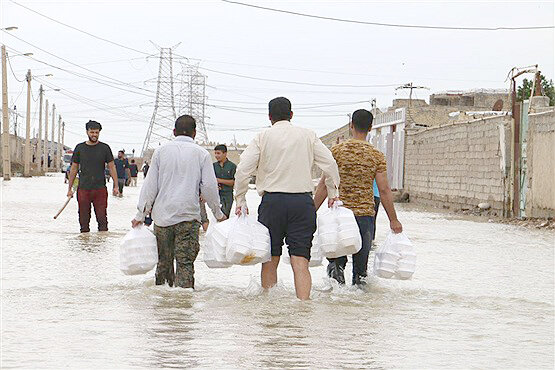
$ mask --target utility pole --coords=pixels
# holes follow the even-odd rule
[[[51,160],[54,161],[54,145],[55,125],[55,114],[56,108],[54,103],[52,106],[52,127],[51,142],[49,152],[51,155]],[[53,168],[52,165],[51,168]]]
[[[58,126],[58,143],[55,156],[56,160],[55,166],[56,172],[60,172],[60,167],[61,147],[61,131],[62,119],[61,115],[59,115]]]
[[[62,137],[61,141],[62,151],[63,154],[65,143],[65,122],[62,121]]]
[[[37,141],[37,162],[38,172],[42,172],[42,167],[41,160],[43,151],[42,140],[42,120],[43,98],[43,89],[42,85],[40,85],[39,92],[39,127]]]
[[[425,89],[429,90],[429,88],[428,87],[420,86],[414,86],[412,82],[411,82],[404,85],[397,87],[396,90],[403,89],[410,89],[409,96],[409,109],[411,106],[412,98],[412,94],[414,89]]]
[[[48,170],[48,150],[49,152],[48,145],[48,129],[49,111],[48,113],[49,108],[49,104],[48,99],[46,99],[45,114],[45,132],[44,139],[45,137],[44,144],[43,171],[46,173]]]
[[[10,146],[9,121],[8,101],[7,84],[7,72],[6,68],[7,60],[5,45],[1,45],[2,74],[2,123],[3,127],[2,136],[3,179],[7,181],[11,179],[11,161],[9,144]]]
[[[31,70],[29,69],[26,76],[27,84],[27,100],[26,123],[26,136],[24,158],[24,177],[31,177],[30,171],[31,165],[31,149],[30,138],[31,132],[30,128],[31,104]]]
[[[15,104],[13,108],[14,114],[14,134],[16,137],[16,138],[18,137],[17,122],[17,115],[18,117],[17,111],[17,107]],[[16,149],[17,147],[17,140],[16,142]],[[16,151],[17,153],[17,150]]]

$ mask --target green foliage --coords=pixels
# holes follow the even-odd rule
[[[550,106],[555,105],[555,89],[554,85],[553,80],[547,80],[544,75],[540,75],[541,83],[545,96],[549,97],[550,101]],[[532,86],[533,84],[533,80],[529,80],[525,78],[522,83],[522,85],[517,88],[517,97],[518,101],[521,101],[529,99],[531,95]]]

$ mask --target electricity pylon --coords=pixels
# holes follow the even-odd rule
[[[141,157],[149,156],[147,152],[172,139],[176,116],[176,112],[174,98],[173,58],[173,49],[179,45],[169,48],[163,48],[159,47],[160,52],[159,59],[159,69],[157,82],[156,97],[153,114],[150,123],[141,152]]]

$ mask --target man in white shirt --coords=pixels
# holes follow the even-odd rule
[[[169,285],[187,288],[194,288],[194,263],[199,251],[199,223],[200,219],[199,188],[218,222],[226,219],[220,208],[220,202],[217,183],[210,155],[206,150],[195,143],[196,125],[194,118],[188,115],[183,115],[176,120],[174,131],[175,139],[155,150],[150,164],[149,173],[146,177],[139,197],[138,212],[132,222],[133,228],[143,223],[146,215],[150,213],[154,222],[154,229],[157,240],[159,259],[156,271],[156,285],[163,285],[167,281]],[[174,257],[176,262],[175,274],[173,265]]]
[[[312,168],[315,163],[326,175],[326,187],[330,195],[329,205],[338,198],[339,176],[338,167],[330,151],[311,130],[293,126],[290,122],[293,115],[290,101],[282,96],[269,101],[269,117],[273,127],[259,133],[243,153],[235,175],[235,184],[237,208],[236,213],[240,214],[246,206],[246,194],[250,177],[256,174],[256,185],[258,193],[263,197],[258,210],[258,220],[268,228],[270,233],[272,260],[262,265],[261,281],[263,289],[269,289],[277,283],[277,269],[285,239],[291,259],[297,297],[302,300],[310,299],[311,277],[308,267],[313,236],[316,229],[316,210],[311,196],[314,189],[312,178]]]

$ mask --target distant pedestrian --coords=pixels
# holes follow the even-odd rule
[[[152,156],[150,174],[146,177],[141,190],[138,205],[138,213],[132,221],[133,228],[145,221],[145,216],[151,214],[157,241],[159,260],[155,275],[155,285],[167,284],[184,288],[194,288],[194,263],[199,251],[199,225],[200,217],[199,198],[201,193],[219,222],[226,219],[220,208],[217,184],[209,152],[195,143],[196,125],[194,118],[184,114],[176,120],[174,131],[175,139],[157,148]],[[174,258],[176,267],[174,274]]]
[[[402,226],[397,218],[393,203],[393,198],[387,179],[386,161],[383,154],[365,140],[372,125],[373,115],[367,110],[361,109],[353,112],[350,127],[353,134],[353,138],[334,146],[331,150],[339,168],[340,179],[339,195],[345,207],[353,211],[358,225],[362,241],[362,248],[353,257],[352,285],[362,286],[366,284],[368,258],[374,232],[375,202],[374,204],[373,186],[374,178],[383,197],[383,204],[390,220],[390,226],[394,233],[402,232]],[[336,280],[341,284],[345,284],[344,271],[347,261],[347,255],[334,259],[330,259],[327,270],[330,277]],[[326,177],[324,174],[318,186],[314,199],[317,210],[328,196],[325,184]]]
[[[218,183],[219,193],[223,213],[229,218],[233,202],[233,189],[235,182],[236,164],[227,159],[227,146],[223,144],[215,146],[214,154],[217,161],[213,163],[214,169]]]
[[[134,159],[133,158],[130,162],[129,168],[131,177],[131,181],[130,186],[132,186],[136,187],[137,185],[137,180],[138,172],[139,172],[137,164],[136,164]]]
[[[125,158],[125,154],[123,150],[118,151],[118,157],[114,161],[115,166],[117,171],[117,178],[118,178],[117,182],[119,189],[119,196],[122,197],[123,193],[123,189],[125,185],[126,181],[127,170],[129,165],[127,158]]]
[[[71,161],[72,162],[69,177],[69,187],[67,196],[72,197],[74,193],[73,186],[79,171],[79,182],[77,191],[78,211],[79,215],[80,229],[82,233],[91,231],[89,227],[91,212],[91,203],[93,204],[98,224],[98,231],[108,231],[107,208],[107,192],[104,174],[105,164],[108,164],[111,175],[114,180],[113,195],[117,196],[119,193],[117,186],[117,175],[113,156],[110,147],[106,144],[99,141],[99,134],[102,128],[99,122],[93,121],[89,121],[86,125],[88,140],[77,145],[74,151]]]
[[[142,169],[144,177],[145,178],[146,178],[148,171],[150,167],[148,162],[145,161],[145,163]]]
[[[312,196],[314,188],[312,180],[312,169],[315,164],[327,175],[327,182],[331,205],[337,198],[339,175],[337,165],[330,151],[321,141],[314,132],[307,129],[294,126],[290,123],[293,114],[290,101],[282,96],[269,101],[269,116],[272,127],[257,134],[243,153],[235,175],[235,185],[237,206],[236,213],[241,215],[247,205],[245,197],[248,190],[248,185],[252,175],[256,174],[256,187],[262,198],[258,211],[258,220],[269,229],[271,240],[271,261],[263,264],[261,273],[262,287],[268,289],[277,284],[277,270],[285,238],[294,275],[296,294],[299,299],[304,300],[309,299],[312,283],[308,266],[313,237],[316,227],[316,212]]]

